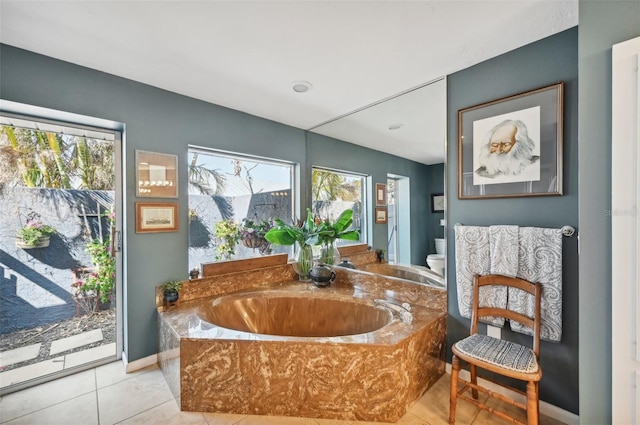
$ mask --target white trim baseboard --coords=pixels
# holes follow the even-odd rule
[[[125,352],[122,352],[122,362],[126,373],[130,373],[144,368],[158,363],[158,359],[157,353],[128,363],[127,357]]]
[[[579,416],[546,402],[540,400],[540,413],[544,415],[569,425],[579,425]],[[503,395],[509,397],[522,403],[526,403],[526,398],[521,394],[495,384],[480,377],[478,377],[478,384],[489,389],[490,390]],[[470,379],[469,371],[464,369],[459,372],[461,378],[466,380]],[[451,363],[446,363],[446,372],[451,375]]]

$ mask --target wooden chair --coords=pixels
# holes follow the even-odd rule
[[[449,421],[451,425],[455,423],[456,403],[458,398],[471,402],[477,406],[513,423],[523,423],[501,411],[496,410],[478,401],[478,390],[525,410],[527,414],[527,425],[539,424],[539,382],[543,374],[538,364],[540,343],[540,311],[541,287],[539,283],[532,283],[522,279],[496,275],[475,276],[473,290],[473,306],[470,332],[470,336],[452,345],[453,354],[450,390],[450,412]],[[535,313],[533,318],[508,309],[492,307],[479,307],[480,287],[488,285],[507,286],[520,289],[533,295],[535,299]],[[483,335],[477,333],[479,318],[487,316],[501,317],[518,322],[533,329],[533,340],[532,349],[519,344]],[[526,405],[485,388],[478,386],[476,368],[481,368],[508,377],[527,382],[526,393],[506,387],[526,396]],[[469,364],[470,381],[459,379],[460,359]],[[472,399],[463,394],[468,388],[472,389]],[[465,385],[458,389],[458,381]]]

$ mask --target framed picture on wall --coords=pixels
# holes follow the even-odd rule
[[[563,183],[563,82],[474,106],[458,111],[458,198],[463,199],[562,195]]]
[[[437,194],[432,194],[431,197],[431,211],[434,212],[443,212],[445,208],[445,198],[443,193],[439,193]]]
[[[136,196],[141,197],[172,198],[178,198],[177,156],[175,155],[136,150]]]
[[[378,224],[383,224],[387,223],[388,218],[387,215],[387,208],[385,207],[376,207],[375,210],[375,223]]]
[[[386,184],[380,183],[376,183],[376,193],[375,197],[376,201],[376,206],[386,206],[387,204]]]
[[[164,203],[150,203],[136,202],[136,233],[165,232],[169,232],[178,231],[179,226],[178,207],[178,202]]]

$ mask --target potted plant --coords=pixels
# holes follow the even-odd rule
[[[235,254],[235,247],[240,238],[240,227],[234,220],[230,219],[226,220],[221,220],[215,224],[215,234],[221,240],[217,247],[218,253],[216,257],[217,260],[230,260]]]
[[[314,219],[309,208],[307,208],[307,220],[298,222],[294,225],[285,223],[279,218],[274,219],[275,227],[265,234],[265,238],[271,243],[279,245],[297,245],[296,261],[294,266],[302,281],[310,281],[309,273],[313,265],[313,255],[312,246],[331,244],[337,239],[359,240],[359,232],[354,230],[345,230],[351,225],[353,210],[345,210],[335,223],[328,220]],[[322,253],[319,261],[329,260],[327,251],[323,259]],[[335,262],[332,251],[330,265]]]
[[[50,236],[54,234],[55,230],[52,226],[44,224],[38,219],[34,218],[29,218],[27,221],[25,226],[18,230],[16,245],[20,248],[26,249],[35,248],[40,248],[49,246],[50,240]]]
[[[315,224],[310,209],[307,209],[307,219],[303,221],[301,220],[294,220],[295,224],[288,224],[278,217],[274,219],[274,227],[265,234],[265,239],[272,244],[281,245],[294,245],[294,255],[295,261],[293,266],[301,281],[310,281],[309,273],[313,265],[313,255],[312,246],[318,243],[317,235],[315,233]]]
[[[178,280],[173,280],[165,282],[162,286],[163,293],[165,302],[176,302],[179,298],[179,292],[182,287],[182,282]]]
[[[343,211],[335,222],[328,219],[322,220],[317,224],[316,230],[318,234],[321,247],[319,261],[324,264],[333,265],[339,263],[340,259],[340,255],[336,246],[336,240],[338,239],[358,241],[360,236],[358,230],[348,230],[352,223],[353,210],[347,209]]]
[[[242,222],[239,231],[239,237],[245,247],[252,248],[260,248],[269,242],[265,239],[265,235],[272,227],[272,222],[269,220],[262,220],[245,218]]]
[[[94,281],[90,280],[90,277],[94,270],[90,268],[78,268],[72,270],[73,274],[73,282],[71,286],[73,293],[73,297],[76,307],[76,315],[80,316],[82,311],[85,314],[91,315],[99,310],[99,298]]]

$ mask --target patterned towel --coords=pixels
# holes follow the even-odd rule
[[[518,272],[518,253],[519,227],[511,225],[500,225],[496,226],[490,226],[489,230],[490,234],[490,243],[491,273],[512,277],[516,277]]]
[[[520,227],[519,232],[518,267],[518,277],[533,282],[539,282],[542,286],[541,313],[541,338],[549,341],[560,342],[562,332],[562,234],[561,229],[526,227]],[[534,301],[533,296],[518,289],[510,288],[508,296],[509,309],[523,313],[533,317],[534,311]],[[532,330],[517,322],[511,321],[511,330],[527,334],[532,334]]]
[[[459,311],[462,317],[471,318],[474,274],[482,275],[490,273],[490,248],[489,227],[466,226],[455,224],[455,251],[457,296]],[[480,305],[505,308],[507,304],[507,293],[506,288],[495,288],[483,287],[480,292]],[[504,325],[504,318],[485,318],[482,320],[500,327]]]

